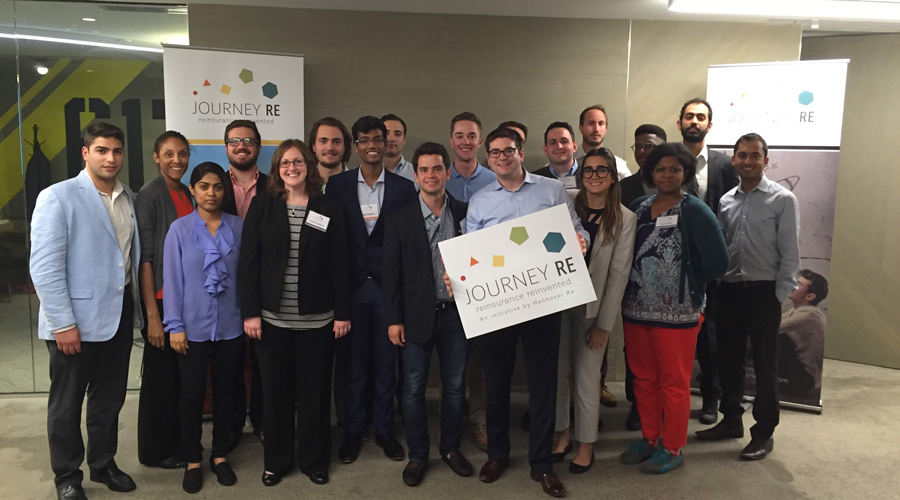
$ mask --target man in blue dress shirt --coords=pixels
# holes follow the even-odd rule
[[[541,483],[545,493],[558,497],[566,494],[563,485],[554,474],[550,457],[554,432],[560,320],[559,312],[486,334],[481,340],[487,392],[488,462],[482,467],[479,478],[484,482],[494,482],[509,465],[509,413],[510,387],[518,339],[522,340],[530,399],[531,431],[529,438],[529,459],[532,479]],[[527,173],[522,166],[522,138],[509,128],[499,128],[487,136],[488,162],[498,177],[471,198],[466,220],[467,232],[475,231],[562,204],[567,204],[583,253],[589,235],[584,231],[563,185],[557,181]]]
[[[496,174],[478,163],[477,154],[483,143],[481,135],[482,126],[480,120],[472,112],[463,112],[454,117],[451,121],[451,132],[450,145],[454,152],[454,160],[451,166],[451,176],[446,185],[446,190],[455,198],[467,203],[473,195],[496,179]]]

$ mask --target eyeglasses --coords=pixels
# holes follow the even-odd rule
[[[378,145],[384,144],[385,140],[382,136],[376,136],[378,137],[370,138],[364,137],[359,139],[355,141],[354,140],[355,144],[362,146],[366,146],[371,143]]]
[[[595,167],[597,168],[585,167],[582,168],[582,178],[589,178],[595,175],[601,179],[608,177],[611,171],[610,167],[601,166]]]
[[[292,165],[296,167],[301,167],[306,165],[305,159],[298,158],[293,160],[283,160],[279,163],[281,168],[288,168]]]
[[[259,144],[259,142],[257,139],[248,137],[246,138],[241,138],[233,137],[235,138],[230,138],[225,141],[225,144],[234,147],[236,147],[243,143],[243,144],[247,146],[251,146]]]
[[[648,152],[652,150],[656,146],[657,145],[651,142],[640,144],[635,144],[631,146],[633,152],[641,151]]]
[[[517,152],[517,148],[510,147],[502,150],[498,149],[494,149],[487,151],[488,156],[492,158],[499,158],[502,152],[504,157],[512,157]]]

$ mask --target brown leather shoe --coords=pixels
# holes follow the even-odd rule
[[[488,444],[487,440],[486,425],[484,424],[472,424],[472,435],[475,440],[478,447],[483,450],[487,450]]]
[[[485,463],[480,472],[479,478],[482,482],[489,483],[495,482],[499,478],[503,471],[509,467],[510,463],[508,458],[497,461],[489,461]]]
[[[543,490],[548,495],[559,498],[565,496],[565,489],[561,481],[557,478],[555,474],[538,474],[534,472],[531,472],[530,477],[535,481],[540,482]]]

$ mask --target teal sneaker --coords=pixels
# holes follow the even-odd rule
[[[643,464],[640,468],[640,472],[647,474],[663,474],[671,471],[683,465],[683,451],[677,456],[673,455],[670,451],[661,447],[654,452],[649,461]]]
[[[648,439],[644,438],[631,444],[629,448],[620,455],[620,462],[627,465],[635,465],[647,460],[657,451],[657,448],[649,444]]]

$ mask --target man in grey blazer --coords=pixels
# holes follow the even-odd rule
[[[693,98],[682,106],[677,126],[683,137],[683,143],[697,159],[697,169],[694,181],[685,189],[705,202],[717,216],[719,211],[719,201],[722,196],[737,185],[738,179],[729,157],[722,153],[709,150],[705,142],[705,137],[712,127],[712,109],[708,102],[700,98]],[[697,347],[697,357],[701,370],[700,388],[703,399],[703,406],[699,416],[699,421],[707,425],[715,423],[718,419],[717,407],[721,392],[719,377],[715,322],[716,298],[716,282],[711,282],[707,288],[707,300],[704,315],[705,319],[698,334]]]

